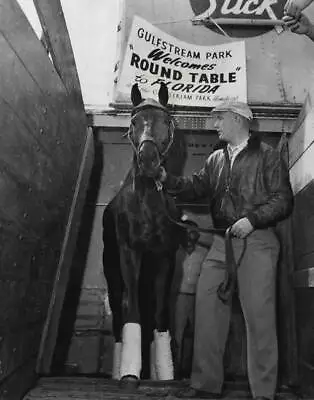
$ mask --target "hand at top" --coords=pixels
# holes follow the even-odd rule
[[[161,166],[159,170],[159,175],[158,177],[161,182],[164,182],[167,178],[167,173],[164,167]]]
[[[302,10],[303,10],[310,5],[313,1],[314,0],[287,0],[286,5],[285,3],[284,11],[285,15],[298,19],[300,17]]]
[[[289,16],[287,15],[283,17],[283,20],[288,28],[293,32],[299,34],[303,34],[308,35],[310,34],[313,27],[310,21],[305,15],[301,13],[298,18],[292,17],[294,16]]]

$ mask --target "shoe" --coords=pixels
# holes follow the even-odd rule
[[[193,388],[194,387],[188,387],[184,389],[182,389],[174,393],[174,396],[178,398],[182,398],[191,399],[195,398],[198,399],[220,399],[222,394],[218,393],[214,393],[201,390]]]

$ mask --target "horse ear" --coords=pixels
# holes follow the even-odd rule
[[[169,97],[168,90],[168,89],[167,85],[163,82],[161,82],[160,85],[159,94],[158,92],[159,101],[162,105],[166,107],[168,102]]]
[[[137,83],[132,86],[131,95],[131,100],[134,106],[135,106],[139,105],[142,101],[142,98],[141,93],[138,87],[138,85]]]

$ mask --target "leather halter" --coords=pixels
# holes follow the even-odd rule
[[[173,143],[174,139],[174,132],[175,126],[173,118],[170,114],[168,109],[158,102],[152,99],[146,99],[137,106],[133,108],[131,115],[131,122],[128,132],[123,136],[127,136],[134,150],[136,155],[138,155],[138,149],[135,145],[131,137],[133,130],[133,126],[132,122],[134,118],[138,113],[144,109],[152,108],[159,109],[163,110],[169,117],[169,126],[168,130],[169,134],[169,142],[166,148],[163,152],[160,152],[156,142],[152,137],[148,136],[141,142],[141,144],[147,141],[151,142],[155,145],[162,160],[165,157]]]

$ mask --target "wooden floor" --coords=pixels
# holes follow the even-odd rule
[[[184,383],[180,382],[170,382],[165,383],[161,382],[143,381],[138,389],[133,392],[122,391],[119,387],[117,382],[111,380],[99,378],[77,377],[51,377],[38,379],[37,386],[24,396],[23,400],[55,399],[62,400],[68,400],[72,399],[81,400],[143,400],[152,399],[175,400],[174,392],[179,389],[184,387]],[[224,399],[238,399],[242,400],[251,398],[250,394],[242,388],[231,387],[225,391]],[[296,398],[287,393],[281,393],[278,398],[286,400]]]

